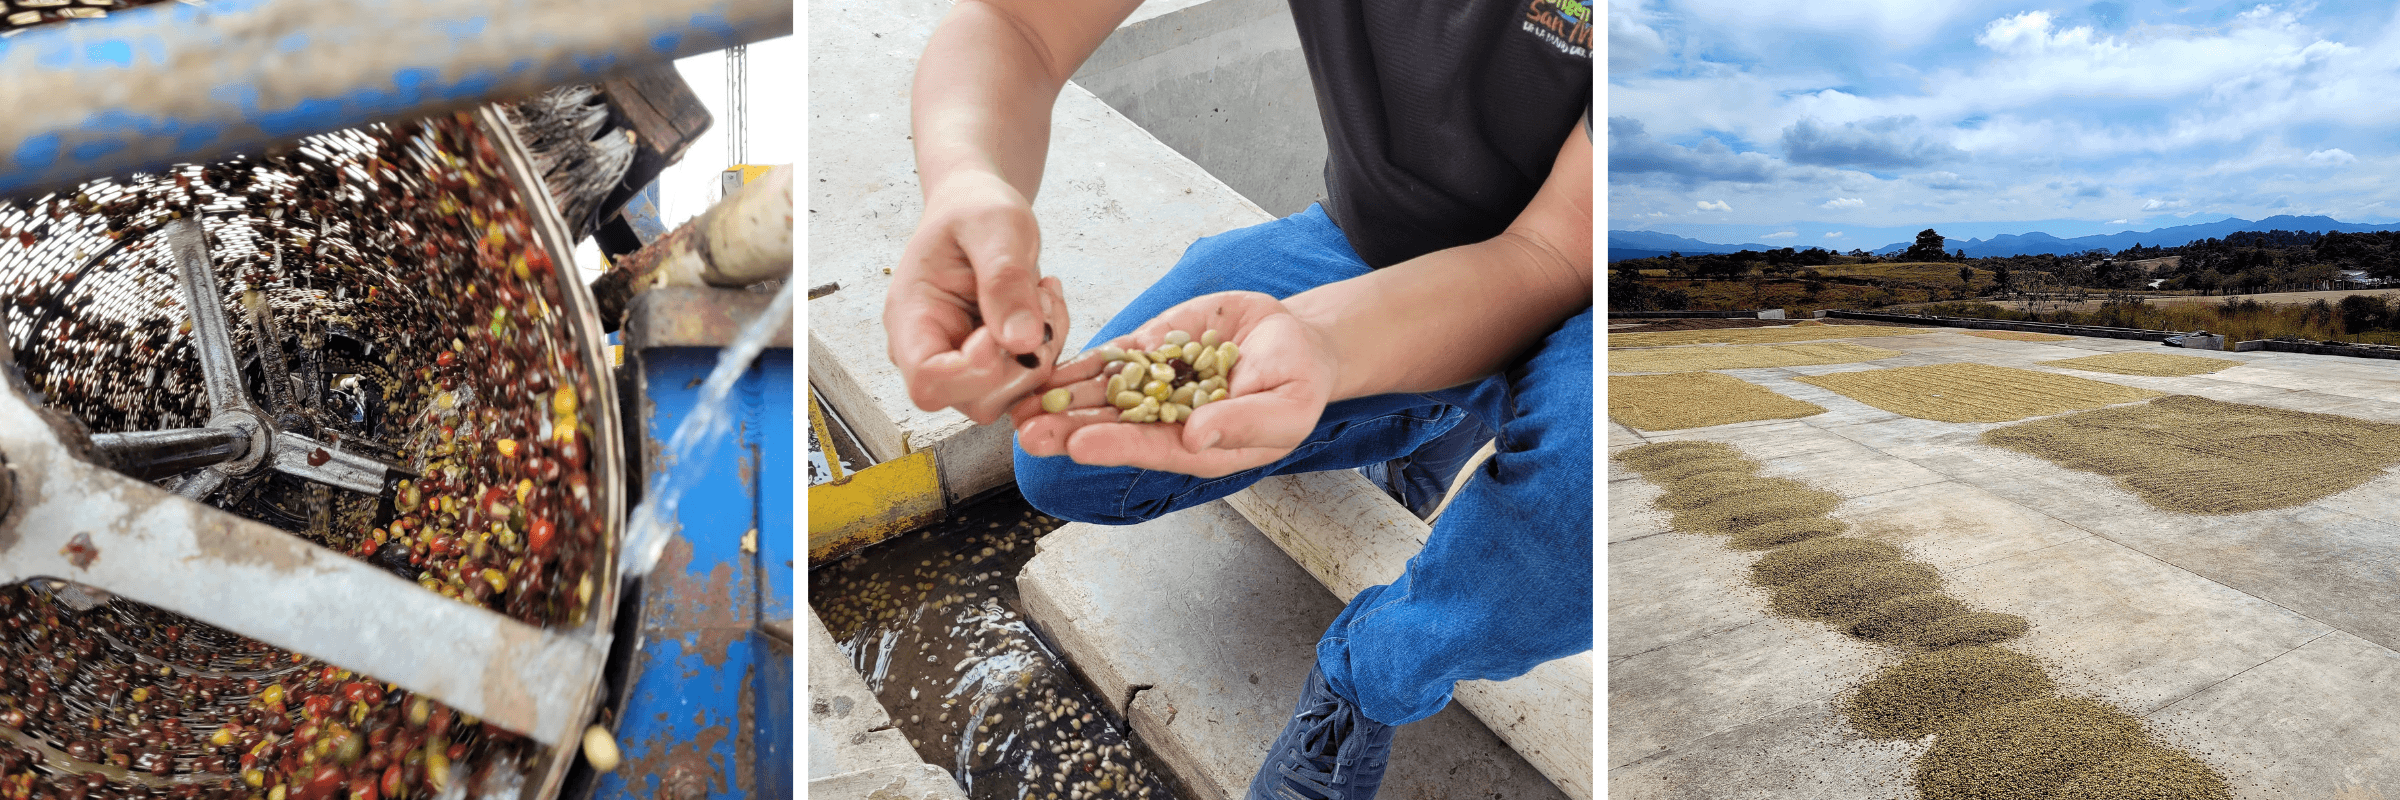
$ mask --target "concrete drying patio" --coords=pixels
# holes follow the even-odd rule
[[[1647,443],[1691,439],[1727,442],[1763,464],[1761,475],[1799,479],[1845,498],[1833,515],[1854,525],[1849,535],[1888,541],[1943,571],[1950,593],[1975,607],[2025,616],[2033,630],[2007,645],[2048,661],[2064,691],[2116,703],[2225,774],[2238,798],[2382,798],[2400,779],[2400,632],[2400,474],[2390,472],[2354,489],[2297,507],[2226,516],[2180,516],[2153,508],[2108,479],[1978,441],[1994,424],[1943,423],[1903,417],[1796,380],[1800,376],[1949,362],[1969,362],[2046,371],[2181,395],[2400,423],[2400,362],[2267,352],[2204,354],[2246,363],[2204,376],[2161,378],[2066,370],[2036,363],[2111,352],[2174,352],[2153,343],[2089,338],[2040,343],[1993,340],[1937,328],[1933,334],[1858,341],[1905,354],[1865,363],[1723,371],[1828,411],[1816,416],[1659,433],[1609,424],[1610,453]],[[1838,697],[1900,657],[1821,624],[1768,616],[1764,593],[1747,584],[1747,569],[1762,554],[1728,549],[1721,538],[1674,533],[1651,502],[1662,490],[1612,461],[1609,468],[1608,778],[1611,798],[1904,798],[1911,761],[1930,743],[1867,740],[1841,718]]]

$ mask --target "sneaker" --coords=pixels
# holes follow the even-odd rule
[[[1266,760],[1244,796],[1246,800],[1371,800],[1379,787],[1388,761],[1395,728],[1367,718],[1355,704],[1336,695],[1326,682],[1320,669],[1313,667],[1290,723],[1269,749]]]

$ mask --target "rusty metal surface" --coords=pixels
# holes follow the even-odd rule
[[[773,297],[741,290],[686,286],[656,288],[634,296],[627,312],[623,341],[629,350],[670,347],[721,347],[733,341],[744,327],[771,304]],[[790,320],[768,341],[766,347],[788,349],[793,347]]]
[[[794,6],[787,0],[420,0],[411,3],[352,0],[217,0],[204,4],[168,4],[28,31],[0,45],[0,133],[0,194],[59,188],[83,179],[254,150],[305,135],[458,109],[487,98],[519,96],[640,66],[791,34]]]

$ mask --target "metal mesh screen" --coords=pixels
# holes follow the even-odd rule
[[[563,294],[573,266],[552,263],[492,141],[468,115],[314,136],[277,152],[90,182],[73,191],[0,202],[0,304],[5,304],[5,342],[38,402],[73,415],[96,433],[201,426],[209,415],[189,319],[161,227],[184,217],[201,223],[251,398],[269,397],[263,344],[281,354],[290,374],[281,424],[390,461],[416,475],[379,500],[265,473],[234,481],[209,501],[412,578],[427,588],[537,625],[579,626],[596,608],[610,555],[590,441],[606,420],[594,398],[604,366],[587,363]],[[327,796],[333,787],[432,797],[441,787],[474,783],[479,794],[521,787],[531,744],[393,688],[154,609],[114,600],[79,616],[42,589],[0,586],[0,790],[20,780],[70,796],[253,797],[281,785],[290,796]]]

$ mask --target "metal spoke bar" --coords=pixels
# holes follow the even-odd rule
[[[170,221],[161,231],[174,264],[192,326],[193,347],[201,366],[203,384],[213,414],[252,410],[241,377],[221,296],[206,245],[204,230],[196,220],[188,218]]]
[[[241,458],[247,454],[252,438],[247,431],[229,428],[193,428],[96,434],[91,437],[94,450],[106,465],[137,479],[155,480]]]
[[[382,491],[390,467],[374,459],[352,453],[340,452],[332,447],[296,433],[287,431],[276,434],[273,446],[272,466],[276,470],[293,476],[368,495],[379,495]]]
[[[316,546],[282,531],[173,496],[151,485],[73,457],[21,395],[0,387],[0,455],[15,478],[13,497],[0,497],[0,584],[41,576],[68,580],[181,614],[410,689],[551,746],[571,741],[586,722],[608,643],[565,632],[546,631],[434,593],[361,561]]]
[[[157,5],[70,24],[35,28],[0,45],[0,147],[0,196],[60,188],[91,178],[212,159],[318,133],[466,108],[483,99],[523,96],[565,83],[596,80],[624,70],[792,34],[795,4],[786,0],[434,0],[215,0]]]

